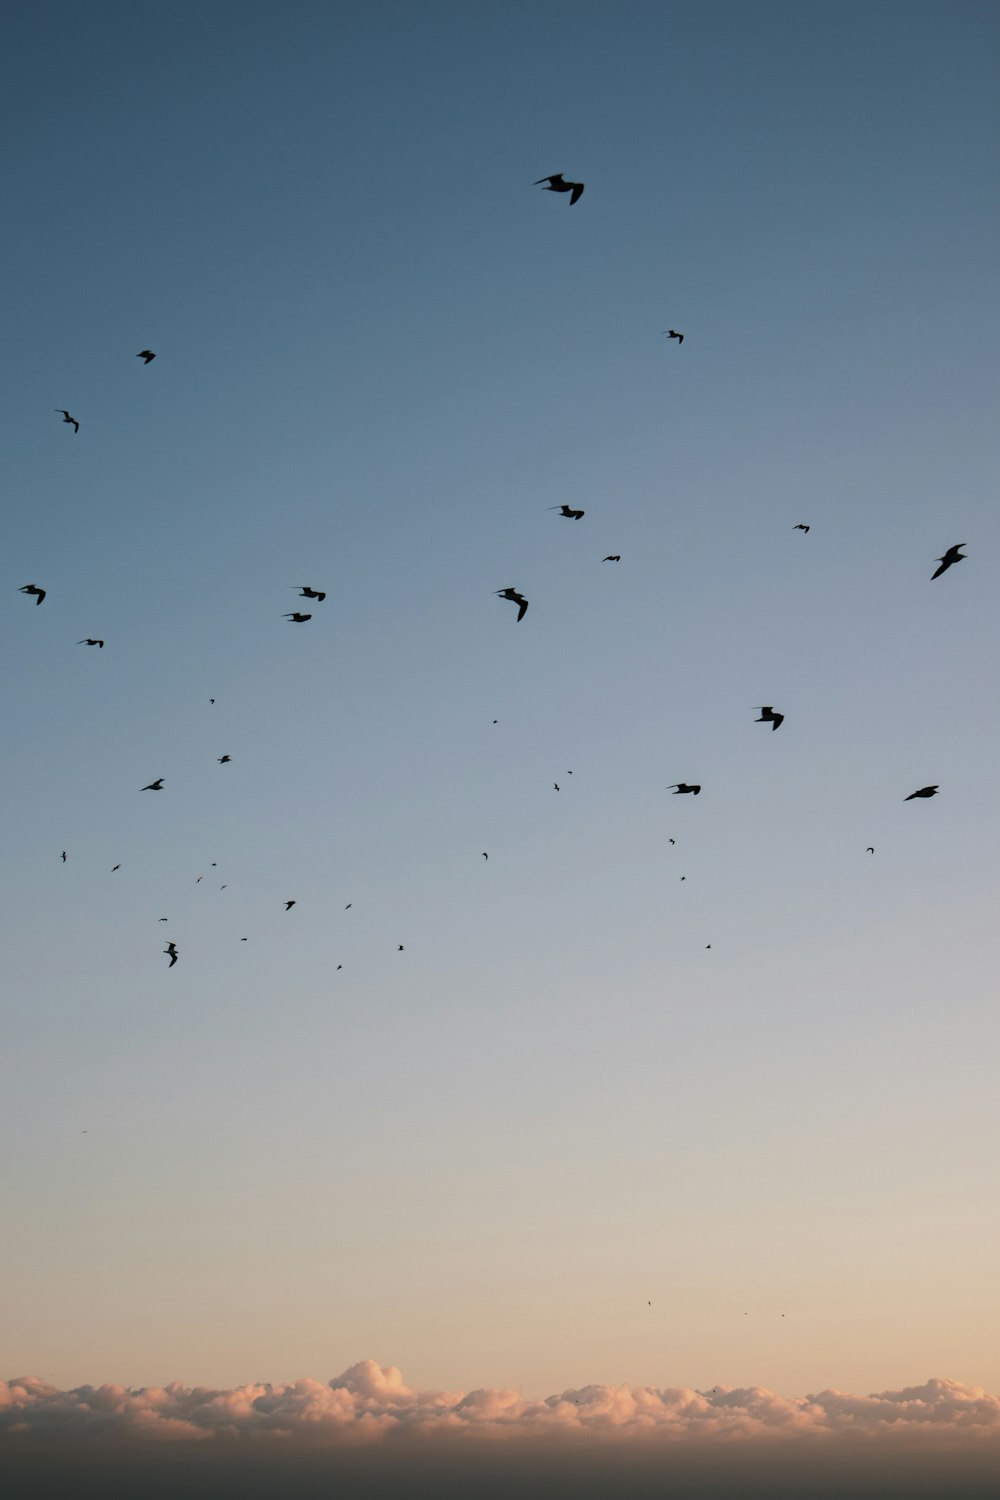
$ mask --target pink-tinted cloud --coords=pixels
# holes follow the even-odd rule
[[[396,1369],[365,1360],[326,1383],[305,1378],[286,1385],[250,1385],[228,1390],[172,1385],[131,1390],[114,1384],[61,1390],[33,1377],[0,1382],[0,1437],[15,1443],[19,1437],[75,1439],[108,1436],[155,1443],[255,1438],[330,1447],[368,1447],[412,1438],[423,1444],[540,1443],[729,1448],[775,1441],[943,1450],[950,1447],[1000,1451],[1000,1397],[949,1379],[932,1379],[919,1386],[862,1396],[830,1390],[799,1397],[785,1397],[763,1388],[717,1388],[704,1393],[692,1389],[590,1385],[533,1401],[512,1390],[479,1389],[466,1393],[411,1390]]]

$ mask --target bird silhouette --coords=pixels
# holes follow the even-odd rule
[[[112,873],[120,869],[121,868],[120,864],[116,864],[112,869],[111,871]]]
[[[325,600],[326,596],[325,592],[316,590],[308,586],[291,586],[300,589],[300,596],[321,602]]]
[[[674,838],[670,837],[668,841],[671,845],[675,845],[676,842]]]
[[[966,559],[959,549],[968,544],[960,543],[948,548],[943,556],[937,560],[940,565],[931,576],[932,581],[938,577],[954,564]]]
[[[613,561],[617,562],[621,560],[621,556],[616,554],[614,555],[607,555],[601,560],[606,561]]]
[[[288,612],[283,616],[291,622],[299,623],[303,623],[311,619],[312,615],[308,613],[292,612]]]
[[[865,851],[874,854],[875,851],[873,846],[869,846]]]
[[[344,909],[346,909],[344,910],[350,909],[353,903],[349,902],[350,903],[347,903]]]
[[[169,942],[163,952],[171,957],[168,967],[172,967],[177,962],[178,956],[178,951],[175,942]]]
[[[164,782],[164,778],[160,777],[140,790],[153,790],[158,791],[163,789]]]
[[[104,640],[92,638],[85,638],[77,643],[79,644],[86,644],[89,646],[96,646],[103,650],[105,644]]]
[[[404,951],[404,945],[400,944],[398,946],[398,950],[396,951]]]
[[[46,590],[33,584],[20,587],[19,591],[27,594],[36,596],[36,607],[41,604],[46,595]]]
[[[584,190],[584,184],[565,180],[562,173],[556,173],[538,180],[531,185],[545,185],[548,190],[560,193],[571,192],[570,202],[571,206],[577,202]]]
[[[559,510],[562,517],[576,519],[584,518],[585,511],[573,509],[567,504],[549,507],[548,510]]]
[[[683,343],[684,339],[684,334],[671,329],[671,330],[662,331],[670,338],[677,341],[679,345]]]
[[[798,523],[791,528],[802,530],[806,534],[811,530],[810,525],[802,523]]]
[[[225,753],[223,756],[217,759],[220,765],[228,763],[231,763],[231,756]]]
[[[500,597],[518,604],[518,610],[517,621],[519,622],[524,616],[528,608],[528,602],[514,587],[509,587],[496,592]]]
[[[923,787],[908,796],[903,800],[912,800],[916,798],[929,798],[935,796],[938,790],[938,784]]]
[[[78,433],[80,424],[78,420],[73,417],[69,412],[64,409],[53,409],[62,414],[64,423],[73,424],[75,433]]]
[[[156,356],[155,352],[149,349],[144,349],[138,353],[136,357],[142,358],[147,366]]]
[[[677,783],[666,789],[673,789],[675,795],[688,793],[696,795],[700,793],[701,789],[701,784],[695,784]]]
[[[560,787],[558,783],[553,783],[553,788],[558,792],[560,791]]]
[[[158,922],[167,922],[169,918],[165,917],[157,918]]]
[[[484,859],[488,860],[488,853],[485,851],[482,852]]]
[[[288,900],[285,904],[285,908],[286,912],[292,908],[296,904],[297,904],[295,900]]]
[[[780,713],[776,713],[771,706],[762,706],[760,709],[760,717],[753,722],[771,722],[772,726],[772,732],[778,728],[783,721],[784,715]]]
[[[61,854],[61,861],[65,863],[67,860],[67,851],[63,850]]]

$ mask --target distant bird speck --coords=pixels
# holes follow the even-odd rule
[[[65,863],[67,860],[67,851],[63,850],[61,854],[61,861]]]
[[[667,788],[674,790],[674,795],[683,794],[691,794],[698,795],[701,790],[701,784],[693,784],[679,783]]]
[[[288,621],[296,623],[303,623],[311,619],[312,615],[308,613],[292,612],[288,612],[284,616]]]
[[[158,919],[159,922],[167,922],[168,918],[164,916]]]
[[[584,184],[565,180],[562,173],[549,175],[537,180],[532,185],[545,185],[547,189],[559,193],[570,192],[570,206],[577,202],[584,190]]]
[[[41,604],[46,596],[46,590],[33,584],[20,587],[19,591],[27,594],[36,596],[36,607]]]
[[[488,853],[485,851],[482,852],[482,857],[487,860],[488,860]]]
[[[558,783],[553,783],[553,785],[554,789],[558,792],[560,791],[560,787]]]
[[[64,409],[53,409],[62,415],[64,423],[68,423],[73,425],[75,433],[78,433],[80,425],[78,420],[73,417],[69,412]]]
[[[960,543],[949,547],[944,555],[937,560],[940,565],[931,576],[932,581],[938,577],[954,564],[967,558],[958,550],[968,544]]]
[[[143,359],[145,364],[147,365],[156,357],[155,352],[149,349],[144,349],[138,353],[136,357]]]
[[[313,599],[319,602],[323,602],[327,596],[325,592],[316,590],[309,586],[291,586],[299,588],[301,597]]]
[[[103,650],[105,644],[104,640],[93,638],[84,638],[77,643],[80,644],[85,644],[89,646],[96,646]]]
[[[671,340],[676,340],[680,346],[684,340],[684,334],[671,329],[669,330],[663,331]]]
[[[566,518],[577,519],[581,519],[585,514],[585,510],[575,509],[571,508],[568,504],[563,504],[556,506],[548,507],[549,510],[559,510],[561,516]]]
[[[285,908],[286,912],[292,908],[296,904],[297,904],[295,900],[289,900],[285,902]]]
[[[791,528],[802,530],[806,534],[811,530],[810,525],[802,523],[798,523]]]
[[[231,757],[229,754],[225,754],[221,757],[217,758],[220,765],[228,763],[231,763]]]
[[[157,779],[152,783],[146,785],[140,790],[153,790],[158,791],[163,789],[165,778],[162,777]]]
[[[112,873],[120,869],[121,865],[120,864],[116,864],[112,869],[111,871]]]
[[[519,607],[517,617],[518,622],[523,618],[528,608],[528,602],[514,587],[509,587],[495,592],[502,598],[517,603]]]
[[[773,732],[777,729],[783,721],[784,715],[780,713],[775,712],[771,706],[762,706],[760,709],[760,717],[753,722],[771,722]]]
[[[344,909],[346,909],[344,910],[350,909],[353,903],[349,902],[350,903],[347,903]]]
[[[923,787],[908,796],[903,800],[912,800],[915,798],[929,798],[935,796],[938,790],[938,784]]]
[[[617,562],[621,560],[621,555],[613,554],[615,555],[608,555],[603,558],[602,561],[613,561]]]
[[[869,846],[865,851],[874,854],[875,850],[873,846]],[[907,800],[909,799],[904,799]]]
[[[167,967],[171,967],[177,962],[178,956],[178,951],[175,943],[170,941],[164,950],[164,953],[170,956],[170,962]]]

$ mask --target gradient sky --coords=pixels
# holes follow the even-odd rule
[[[997,9],[981,4],[507,4],[45,4],[7,8],[1,61],[5,221],[4,886],[2,1370],[59,1383],[323,1379],[365,1357],[399,1366],[415,1387],[517,1386],[536,1394],[587,1381],[866,1390],[945,1376],[1000,1389],[997,1043],[1000,524],[996,504]],[[283,621],[301,582],[329,591],[303,628]],[[531,184],[554,170],[587,183],[577,206]],[[930,584],[935,558],[962,540],[969,560]],[[510,584],[532,601],[524,622],[492,592]],[[752,721],[760,702],[787,714],[779,733]],[[566,501],[587,510],[578,524],[546,508]],[[683,779],[703,784],[697,800],[664,790]]]

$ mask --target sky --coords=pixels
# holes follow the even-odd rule
[[[3,654],[4,930],[0,1304],[6,1378],[33,1376],[49,1389],[324,1381],[369,1359],[421,1390],[517,1390],[533,1401],[572,1387],[894,1392],[937,1380],[1000,1391],[997,1043],[998,656],[996,459],[997,10],[979,3],[929,4],[194,4],[7,7],[2,78],[5,225]],[[587,185],[578,204],[533,184],[556,170]],[[302,584],[327,592],[304,625],[286,621]],[[931,582],[937,558],[961,540],[968,560]],[[495,591],[511,585],[530,601],[524,620]],[[762,703],[786,715],[779,731],[753,721]]]

